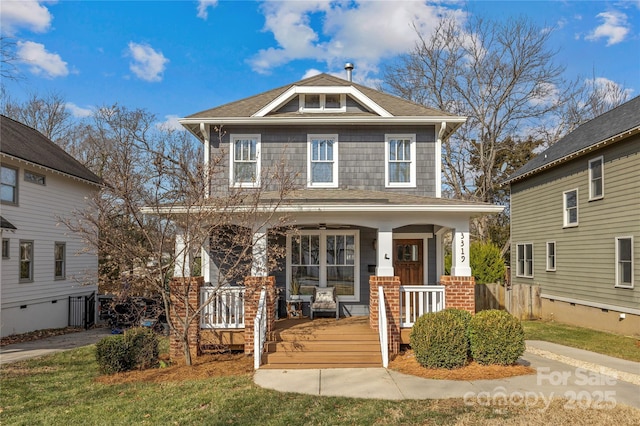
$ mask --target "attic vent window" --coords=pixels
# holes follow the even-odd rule
[[[300,96],[300,112],[313,112],[317,113],[328,112],[346,112],[346,94],[304,94]]]

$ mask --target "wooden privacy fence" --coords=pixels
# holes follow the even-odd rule
[[[475,294],[476,312],[491,309],[499,309],[506,310],[514,316],[522,320],[527,319],[539,319],[541,315],[540,285],[531,285],[517,284],[506,288],[499,284],[477,284],[475,288]]]

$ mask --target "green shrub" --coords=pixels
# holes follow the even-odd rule
[[[503,257],[499,248],[492,243],[484,243],[477,241],[471,243],[469,253],[469,262],[476,284],[482,284],[502,282],[506,271],[506,266]],[[450,253],[445,256],[445,262],[444,271],[448,276],[451,272],[452,258]]]
[[[159,342],[157,337],[151,329],[145,328],[133,328],[126,331],[124,335],[117,335],[104,338],[96,344],[96,359],[101,373],[106,374],[110,374],[138,369],[144,369],[154,367],[158,365],[159,348]]]
[[[111,374],[124,371],[128,371],[130,369],[130,365],[128,353],[128,346],[124,335],[116,335],[103,338],[96,345],[96,360],[99,366],[100,372],[104,374]]]
[[[519,320],[506,311],[492,310],[478,312],[469,322],[469,341],[472,358],[481,364],[488,365],[488,364],[513,365],[525,350],[525,340],[523,328]]]
[[[464,366],[468,360],[468,351],[469,345],[466,333],[465,321],[462,315],[450,309],[435,313],[429,313],[422,316],[415,322],[410,335],[410,343],[417,361],[423,366],[429,368],[446,368],[450,369]]]
[[[158,366],[159,346],[159,342],[156,334],[149,328],[138,327],[130,329],[125,332],[125,338],[128,346],[130,369],[144,369]]]

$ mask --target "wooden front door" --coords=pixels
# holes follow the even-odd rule
[[[394,241],[394,261],[393,263],[395,275],[400,277],[400,281],[402,285],[424,285],[423,246],[423,239],[398,239]]]

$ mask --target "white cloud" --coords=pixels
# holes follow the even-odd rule
[[[157,123],[156,127],[161,130],[185,130],[183,126],[178,122],[179,117],[176,115],[165,115],[165,121]]]
[[[303,79],[309,78],[322,73],[323,72],[319,70],[314,68],[311,68],[306,71],[302,78]]]
[[[622,42],[630,32],[630,26],[627,21],[627,15],[621,12],[615,11],[610,11],[608,12],[603,12],[597,15],[603,22],[585,37],[586,40],[595,41],[606,37],[608,46]]]
[[[210,7],[213,8],[217,6],[218,0],[199,0],[198,3],[198,9],[197,7],[198,12],[197,17],[202,19],[205,20],[208,18],[208,10],[206,10]]]
[[[444,15],[451,15],[460,19],[464,18],[464,12],[418,1],[403,2],[385,1],[358,0],[349,2],[307,1],[303,2],[289,1],[265,1],[262,5],[265,21],[264,31],[272,33],[278,46],[261,50],[248,62],[254,70],[261,73],[267,73],[273,68],[297,59],[310,59],[325,63],[329,69],[340,70],[345,62],[354,62],[356,66],[354,73],[354,80],[363,81],[370,72],[377,72],[379,63],[383,60],[406,52],[414,47],[416,38],[414,23],[421,33],[429,33]],[[313,29],[311,22],[323,21],[322,28],[317,31]]]
[[[548,106],[556,104],[559,100],[559,95],[560,95],[558,87],[554,84],[544,82],[537,84],[535,88],[531,98],[529,99],[529,103],[535,106]]]
[[[84,108],[80,107],[73,103],[69,102],[65,104],[65,106],[68,111],[75,117],[79,118],[83,118],[91,116],[93,114],[93,110],[89,108]]]
[[[594,93],[597,93],[599,97],[603,99],[605,103],[612,105],[617,103],[621,98],[630,99],[634,90],[630,88],[625,88],[620,84],[604,77],[597,77],[593,79],[586,79],[585,82],[587,86],[591,86]]]
[[[47,78],[63,77],[68,75],[69,71],[67,67],[67,62],[63,61],[59,54],[47,52],[43,44],[27,41],[18,41],[16,53],[19,61],[24,63],[30,65],[30,71],[36,75],[42,75]]]
[[[2,1],[1,6],[0,21],[0,25],[3,34],[13,35],[20,29],[25,29],[34,32],[42,33],[48,30],[51,24],[52,16],[47,8],[42,3],[44,2],[33,0],[22,0],[18,1]]]
[[[148,45],[131,42],[127,45],[129,49],[128,54],[134,59],[130,64],[130,70],[138,77],[143,80],[151,82],[158,82],[162,80],[162,73],[166,70],[166,65],[169,61],[162,53],[155,50]]]

